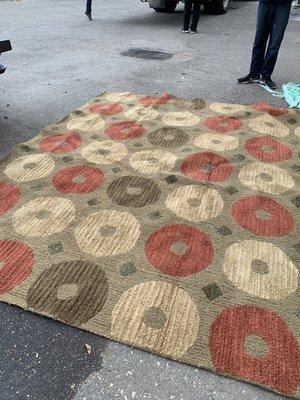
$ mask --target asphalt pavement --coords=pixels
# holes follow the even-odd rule
[[[198,35],[181,34],[182,7],[173,15],[155,13],[138,0],[94,0],[94,22],[89,22],[83,14],[84,0],[26,0],[20,1],[0,0],[0,37],[12,40],[13,52],[1,54],[0,62],[8,65],[7,72],[0,77],[0,157],[4,157],[14,145],[32,138],[45,126],[61,119],[72,110],[103,91],[132,91],[145,94],[169,92],[182,97],[198,97],[208,100],[248,104],[263,101],[276,105],[284,105],[283,100],[275,98],[256,85],[241,86],[236,84],[236,78],[248,72],[256,13],[257,3],[252,1],[234,2],[226,15],[220,16],[201,15]],[[278,400],[285,398],[248,384],[239,382],[168,360],[112,342],[100,337],[21,310],[5,304],[0,304],[0,400],[112,400],[116,399],[199,400]],[[300,24],[296,12],[287,29],[274,77],[278,84],[300,80],[300,69],[296,62],[300,47]],[[93,351],[88,355],[85,348],[87,343]]]

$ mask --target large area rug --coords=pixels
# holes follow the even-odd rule
[[[17,146],[0,165],[0,299],[63,322],[148,351],[259,385],[292,397],[299,398],[299,349],[296,338],[299,333],[298,261],[300,249],[296,220],[299,215],[299,155],[300,113],[294,110],[276,109],[264,104],[248,106],[215,103],[210,105],[201,100],[185,100],[166,94],[159,97],[144,97],[129,93],[105,93],[72,113],[62,121],[45,129],[32,141]]]

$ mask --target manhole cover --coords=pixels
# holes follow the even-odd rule
[[[144,48],[132,48],[128,50],[121,53],[121,55],[135,58],[151,60],[165,60],[169,59],[173,57],[173,55],[174,54],[163,51]]]

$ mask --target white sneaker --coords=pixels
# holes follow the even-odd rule
[[[191,31],[187,30],[186,30],[182,28],[181,31],[183,33],[188,33]]]

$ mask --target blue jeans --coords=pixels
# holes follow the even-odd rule
[[[86,13],[91,14],[92,10],[92,0],[87,0],[86,5]]]
[[[256,34],[253,48],[250,72],[253,76],[261,75],[263,79],[267,79],[271,77],[276,63],[280,46],[284,36],[285,31],[289,18],[291,7],[290,5],[283,5],[271,4],[260,1],[258,9]],[[266,46],[269,39],[268,47]]]

